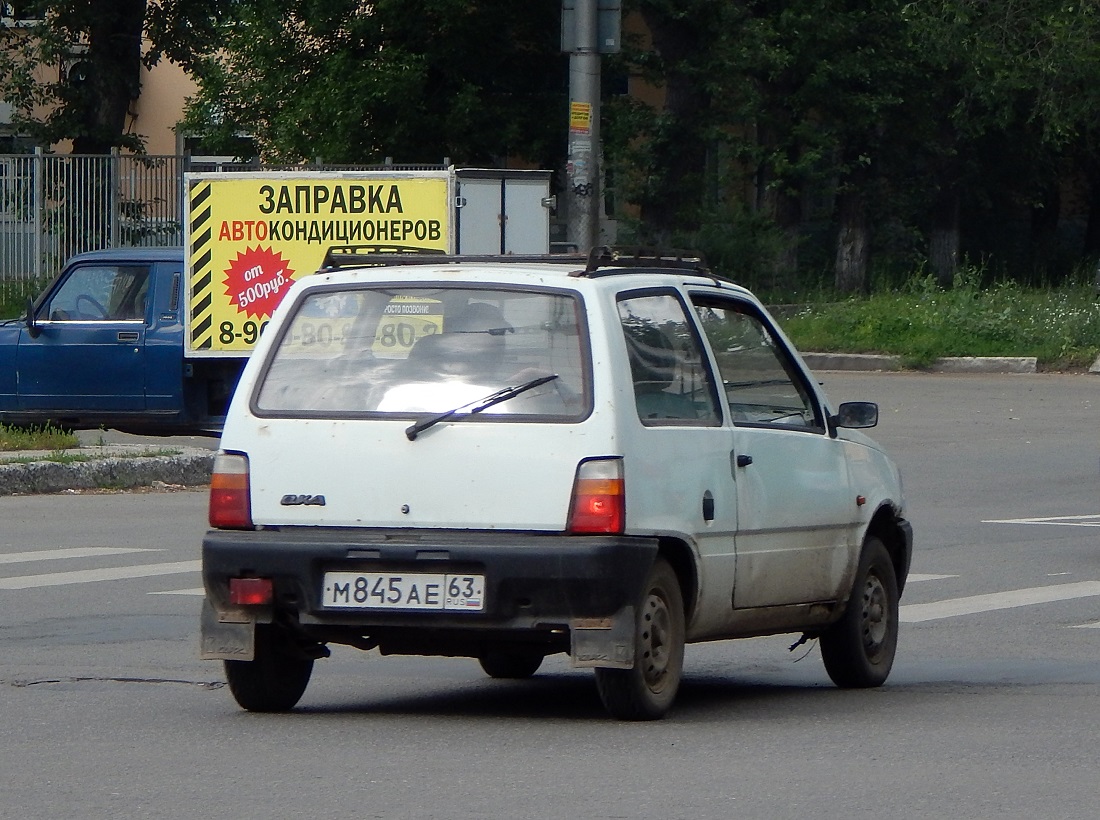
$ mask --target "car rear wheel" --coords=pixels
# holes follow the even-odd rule
[[[636,610],[635,639],[635,663],[632,669],[597,668],[595,672],[597,687],[604,706],[613,717],[626,720],[649,720],[661,718],[673,704],[681,678],[685,639],[685,617],[682,595],[676,574],[663,559],[658,559],[648,577],[643,596]]]
[[[252,661],[225,660],[224,665],[229,688],[237,703],[246,710],[257,712],[281,712],[290,710],[297,704],[309,683],[314,661],[300,654],[282,630],[271,624],[257,624],[255,635],[255,655]]]
[[[488,652],[478,658],[481,667],[490,677],[498,679],[521,679],[528,678],[534,675],[542,664],[544,656],[540,653],[513,651],[496,651]]]
[[[843,688],[868,688],[882,685],[890,673],[896,652],[899,623],[899,597],[895,571],[888,552],[878,538],[870,536],[865,543],[851,596],[842,619],[821,635],[821,651],[827,673],[836,685]]]

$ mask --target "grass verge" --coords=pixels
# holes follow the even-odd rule
[[[77,437],[70,431],[49,425],[25,427],[16,427],[0,424],[0,450],[7,451],[32,450],[46,450],[58,452],[79,447],[80,443]]]
[[[907,367],[924,367],[941,357],[964,356],[1034,356],[1043,370],[1068,370],[1088,368],[1100,352],[1100,304],[1092,284],[1067,285],[1056,289],[1025,289],[1014,283],[1001,283],[982,289],[971,279],[960,277],[952,289],[940,289],[930,276],[912,279],[903,290],[843,301],[803,305],[780,320],[784,330],[801,351],[886,354],[899,356]]]

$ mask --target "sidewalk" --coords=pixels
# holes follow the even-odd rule
[[[112,444],[85,446],[60,452],[38,451],[16,451],[0,452],[0,495],[57,493],[69,490],[100,489],[132,489],[138,487],[159,487],[201,486],[208,483],[213,464],[214,451],[210,449],[155,444]]]

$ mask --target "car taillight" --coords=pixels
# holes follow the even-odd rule
[[[209,523],[211,527],[225,529],[248,529],[253,527],[250,504],[249,465],[247,455],[219,452],[215,458],[211,482],[209,505]]]
[[[269,578],[246,577],[229,579],[229,602],[234,605],[263,605],[271,603],[273,599],[273,581]]]
[[[568,528],[570,533],[623,533],[625,526],[625,498],[622,459],[617,458],[583,460],[578,466],[574,486]]]

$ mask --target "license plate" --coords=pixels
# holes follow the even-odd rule
[[[391,573],[326,572],[324,576],[322,596],[322,606],[329,608],[345,608],[362,609],[484,611],[484,576],[463,574]]]

